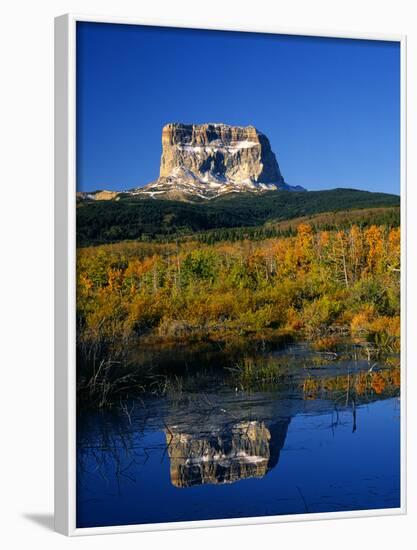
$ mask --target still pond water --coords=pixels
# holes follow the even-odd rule
[[[199,375],[180,373],[163,397],[144,396],[123,402],[109,411],[87,411],[79,415],[77,433],[77,527],[89,527],[326,512],[396,508],[400,506],[400,418],[399,379],[392,374],[393,367],[375,362],[371,365],[352,348],[351,353],[336,356],[314,352],[305,344],[297,344],[266,355],[288,366],[287,373],[280,381],[260,383],[250,388],[225,375],[224,369],[204,368]],[[172,361],[183,361],[177,357],[171,352]]]

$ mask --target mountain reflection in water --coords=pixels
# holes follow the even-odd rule
[[[278,463],[280,452],[284,444],[290,419],[273,424],[269,429],[264,422],[255,421],[245,421],[236,423],[227,430],[217,430],[203,437],[188,433],[179,432],[172,426],[166,432],[167,443],[170,460],[170,468],[171,482],[177,487],[187,487],[203,484],[230,483],[242,479],[253,477],[257,478],[262,477]]]
[[[218,372],[192,381],[183,377],[180,386],[170,388],[164,396],[143,396],[106,411],[93,410],[81,412],[77,424],[77,526],[82,527],[258,516],[333,511],[393,508],[400,506],[399,364],[370,366],[358,360],[301,368],[278,382],[241,390]]]

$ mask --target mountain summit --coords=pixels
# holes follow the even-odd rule
[[[232,126],[220,123],[196,124],[171,123],[164,126],[162,133],[162,153],[159,179],[145,186],[129,192],[155,198],[163,198],[181,200],[195,200],[208,199],[230,193],[259,192],[284,189],[295,191],[305,191],[301,186],[292,187],[285,183],[278,164],[267,137],[252,126]]]

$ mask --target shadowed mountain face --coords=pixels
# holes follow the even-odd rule
[[[304,190],[300,188],[292,188],[285,183],[267,137],[252,126],[244,127],[221,124],[196,124],[167,124],[162,130],[162,153],[159,179],[143,188],[138,188],[134,192],[156,198],[165,198],[181,200],[207,199],[233,192],[258,192],[281,189],[294,190]]]
[[[284,443],[290,419],[284,419],[268,428],[264,422],[254,421],[245,421],[237,423],[227,430],[221,431],[202,437],[196,437],[192,434],[178,432],[173,428],[166,431],[166,435],[170,460],[170,471],[171,481],[174,486],[181,488],[197,485],[229,483],[248,478],[261,478],[278,463],[279,455]]]

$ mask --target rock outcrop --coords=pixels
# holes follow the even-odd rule
[[[117,199],[119,195],[118,191],[98,190],[99,191],[87,192],[77,192],[76,197],[77,201],[86,200],[110,200]]]
[[[162,153],[159,178],[146,186],[132,190],[133,194],[141,194],[156,198],[164,198],[184,200],[199,200],[208,199],[229,193],[256,192],[285,189],[299,191],[305,190],[300,187],[292,187],[285,183],[278,164],[267,137],[252,126],[245,127],[222,124],[203,124],[199,125],[174,123],[165,125],[162,132]]]

